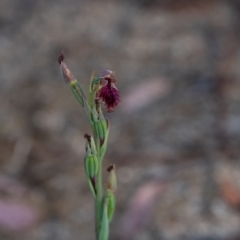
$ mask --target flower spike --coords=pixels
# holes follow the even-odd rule
[[[109,175],[105,189],[103,189],[102,172],[102,165],[107,146],[110,123],[108,119],[103,115],[102,106],[104,104],[108,112],[114,111],[120,101],[120,96],[115,84],[116,80],[114,71],[108,70],[102,71],[99,76],[96,76],[94,71],[90,79],[89,90],[86,96],[81,86],[67,66],[65,62],[65,57],[62,52],[58,58],[58,62],[60,66],[60,70],[65,81],[71,90],[74,96],[84,109],[88,120],[92,129],[92,136],[87,134],[84,135],[86,142],[85,148],[86,152],[84,159],[84,167],[87,183],[94,198],[95,208],[95,222],[96,240],[108,240],[109,234],[109,225],[114,214],[116,203],[115,193],[117,186],[117,182],[115,169],[115,165],[111,164],[108,168]]]

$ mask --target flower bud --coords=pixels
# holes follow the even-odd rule
[[[115,211],[116,201],[114,194],[110,191],[108,189],[106,194],[107,202],[107,209],[108,219],[109,223],[110,223],[113,217]]]
[[[95,143],[93,137],[87,134],[85,134],[84,137],[86,140],[86,151],[87,155],[97,155],[97,152]]]
[[[65,54],[61,53],[58,59],[58,61],[60,65],[60,70],[64,79],[67,84],[69,84],[75,81],[76,81],[76,79],[68,68],[64,61],[65,56],[63,55]]]
[[[107,184],[107,190],[111,191],[113,194],[116,190],[117,186],[117,181],[115,169],[115,165],[113,164],[109,166],[107,170],[109,173]]]
[[[85,105],[86,98],[82,88],[78,82],[77,81],[77,80],[68,68],[64,61],[64,59],[65,57],[63,53],[61,53],[58,59],[58,61],[60,65],[60,70],[65,81],[69,86],[73,94],[80,104],[84,107]]]
[[[102,159],[106,151],[107,145],[108,136],[109,132],[109,126],[110,124],[108,119],[106,118],[102,119],[104,120],[97,121],[93,123],[95,131],[96,136],[99,142],[100,152],[100,159]]]
[[[91,179],[95,177],[98,171],[99,165],[98,159],[97,157],[97,153],[95,145],[93,138],[89,135],[85,134],[86,142],[86,155],[84,161],[85,171],[87,176]]]
[[[97,175],[98,169],[99,168],[97,156],[86,156],[84,160],[85,170],[86,173],[89,178],[92,178]]]

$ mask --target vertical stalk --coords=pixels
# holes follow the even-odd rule
[[[102,202],[103,198],[103,192],[102,187],[103,189],[102,182],[102,160],[100,152],[100,141],[95,130],[95,127],[93,127],[93,132],[96,134],[94,134],[96,137],[95,143],[96,141],[97,155],[98,155],[99,167],[98,172],[96,178],[96,190],[97,192],[95,202],[95,214],[96,232],[96,239],[99,240],[98,238],[101,225],[102,212],[103,204]]]
[[[97,181],[96,185],[97,193],[95,205],[96,205],[96,210],[95,208],[96,214],[95,212],[96,220],[96,229],[97,237],[99,234],[100,227],[101,223],[102,211],[102,166],[100,163],[99,168],[99,170],[97,176]]]
[[[89,97],[87,99],[81,86],[68,68],[64,61],[64,55],[62,52],[57,60],[60,65],[60,69],[65,81],[69,86],[77,100],[85,110],[86,115],[92,127],[94,142],[96,146],[90,142],[91,136],[86,134],[85,137],[89,142],[87,142],[89,149],[86,150],[86,156],[84,161],[87,180],[91,191],[95,199],[95,216],[96,238],[98,240],[107,240],[109,235],[109,215],[112,219],[113,209],[109,214],[109,206],[113,208],[115,204],[115,199],[112,193],[106,199],[105,192],[103,194],[102,171],[102,160],[105,154],[109,129],[109,121],[103,115],[101,108],[102,102],[106,107],[108,112],[112,112],[120,102],[120,98],[119,93],[114,84],[116,80],[114,71],[108,70],[102,71],[100,75],[96,78],[94,71],[91,77],[89,88]],[[111,185],[112,180],[108,183]]]

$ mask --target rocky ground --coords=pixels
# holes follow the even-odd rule
[[[109,143],[104,165],[116,164],[118,177],[117,204],[116,214],[111,226],[111,239],[120,240],[143,240],[154,239],[173,240],[186,239],[193,240],[208,239],[225,240],[240,239],[240,66],[239,24],[240,16],[240,1],[236,0],[190,0],[92,1],[62,0],[56,1],[0,0],[0,78],[0,240],[57,240],[94,239],[94,221],[93,202],[84,178],[83,163],[85,142],[83,136],[90,128],[84,116],[84,112],[72,96],[60,74],[57,59],[63,49],[66,56],[66,63],[86,90],[91,72],[109,69],[116,71],[117,86],[121,94],[121,104],[113,114],[105,113],[111,122]]]

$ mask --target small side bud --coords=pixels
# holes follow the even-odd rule
[[[58,58],[58,62],[60,65],[60,70],[63,77],[66,83],[67,83],[71,90],[73,94],[80,104],[85,108],[86,97],[83,90],[81,86],[77,81],[77,80],[68,68],[64,61],[65,57],[63,53],[62,52]],[[86,108],[86,111],[88,111],[88,108]]]
[[[104,117],[104,119],[103,120],[95,121],[93,123],[94,130],[97,138],[96,142],[97,141],[99,142],[100,152],[100,159],[102,159],[105,153],[107,148],[107,144],[109,131],[110,123],[108,119]]]
[[[103,153],[103,154],[101,153],[102,157],[103,155],[105,153],[106,147],[106,145],[104,148],[104,143],[106,143],[108,138],[109,130],[109,126],[110,124],[108,119],[106,118],[103,120],[102,120],[94,122],[95,129],[98,137],[100,140],[100,146],[102,149],[100,150],[105,152]]]
[[[107,209],[108,219],[109,223],[110,223],[113,217],[115,210],[116,204],[116,200],[114,195],[111,191],[107,190],[106,196],[107,200]]]
[[[84,161],[85,170],[87,177],[91,179],[95,177],[98,171],[99,165],[98,159],[97,157],[97,153],[94,141],[92,137],[90,135],[86,134],[85,133],[86,143],[86,155]]]
[[[98,166],[99,168],[97,156],[86,156],[84,160],[85,170],[86,173],[89,178],[91,179],[95,177],[98,171]]]
[[[111,191],[113,194],[116,190],[117,186],[117,181],[115,169],[115,165],[113,164],[111,165],[107,168],[107,170],[109,173],[107,184],[107,190]]]
[[[97,152],[95,143],[93,137],[87,134],[85,134],[84,137],[86,140],[86,152],[90,155],[97,155]]]
[[[69,84],[73,83],[77,81],[73,74],[71,72],[68,68],[64,61],[63,60],[65,58],[62,58],[62,61],[61,60],[61,55],[60,54],[59,60],[60,62],[61,61],[60,63],[60,70],[63,77],[66,83]]]

